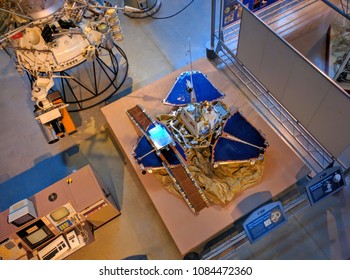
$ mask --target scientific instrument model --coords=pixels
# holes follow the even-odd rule
[[[164,100],[164,104],[175,106],[175,109],[166,114],[158,115],[156,121],[138,105],[126,111],[142,134],[134,147],[133,156],[144,174],[151,173],[155,174],[170,191],[181,195],[193,213],[197,214],[203,209],[213,204],[224,204],[230,201],[237,193],[259,181],[262,175],[264,153],[269,144],[264,135],[251,125],[239,111],[231,113],[226,104],[221,100],[224,96],[214,86],[202,72],[190,70],[181,74]]]
[[[86,0],[5,0],[0,2],[0,33],[0,45],[14,60],[18,71],[23,74],[27,74],[30,79],[32,87],[32,99],[35,103],[35,117],[40,125],[48,143],[53,143],[66,134],[75,132],[76,128],[67,109],[66,93],[55,90],[59,84],[73,80],[77,82],[80,87],[85,87],[83,82],[71,75],[67,74],[68,70],[77,67],[86,61],[93,62],[94,76],[96,81],[95,60],[102,67],[104,63],[107,70],[103,69],[105,75],[113,75],[107,77],[113,84],[116,75],[115,64],[107,68],[106,63],[99,57],[102,51],[107,51],[111,57],[112,62],[116,60],[112,51],[119,47],[115,44],[124,39],[118,16],[118,10],[134,9],[129,7],[119,8],[105,1]],[[81,101],[90,100],[101,92],[92,92],[92,96]],[[74,88],[69,84],[70,91],[74,92]],[[77,95],[74,95],[75,101],[79,101]]]

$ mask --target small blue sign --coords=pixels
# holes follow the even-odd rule
[[[250,243],[254,243],[256,241],[269,233],[273,230],[285,223],[287,219],[281,202],[277,201],[278,202],[273,202],[263,206],[253,212],[247,219],[243,224],[246,233]]]
[[[241,18],[242,10],[242,5],[243,5],[253,12],[255,12],[265,7],[278,1],[279,0],[243,0],[239,1],[235,0],[224,0],[223,2],[222,9],[223,7],[222,16],[222,27],[224,28]]]
[[[240,14],[242,9],[240,4],[239,4],[237,0],[226,0],[223,2],[222,21],[222,27],[225,27],[236,21],[236,20],[240,18]],[[238,13],[238,11],[240,8],[240,13]]]
[[[324,198],[339,191],[345,184],[345,181],[342,174],[340,167],[331,167],[322,172],[318,174],[313,178],[310,181],[306,187],[306,189],[310,202],[312,205],[318,202]]]

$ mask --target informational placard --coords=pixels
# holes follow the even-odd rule
[[[237,20],[239,17],[238,9],[242,9],[240,4],[239,4],[237,0],[224,0],[223,3],[222,8],[223,6],[222,17],[222,27],[226,27]]]
[[[264,236],[268,234],[273,230],[274,230],[286,222],[287,220],[283,207],[281,202],[277,201],[278,202],[273,202],[265,205],[259,208],[252,213],[246,220],[243,224],[246,233],[250,243],[253,243]]]
[[[223,9],[222,14],[222,26],[223,28],[228,26],[234,22],[241,18],[242,10],[242,5],[246,6],[251,11],[255,12],[265,7],[278,1],[279,0],[244,0],[240,1],[234,0],[224,0],[222,5]]]
[[[307,185],[306,188],[310,202],[312,205],[327,197],[332,194],[337,192],[345,185],[345,181],[340,167],[331,167],[318,174],[313,178],[310,181]]]

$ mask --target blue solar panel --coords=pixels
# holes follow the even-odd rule
[[[213,85],[206,77],[206,76],[199,71],[192,71],[192,78],[193,86],[196,97],[196,102],[211,101],[216,100],[225,96],[217,90]],[[167,96],[164,100],[165,103],[177,106],[185,105],[191,103],[191,95],[188,91],[186,81],[191,81],[191,71],[181,73],[180,75]]]
[[[238,138],[241,140],[260,147],[265,147],[264,142],[266,141],[265,140],[261,135],[258,130],[251,125],[239,112],[237,112],[229,118],[225,125],[223,130],[229,134]]]
[[[162,162],[159,156],[155,152],[151,152],[153,149],[153,147],[146,137],[142,136],[137,145],[134,151],[135,154],[134,157],[137,160],[138,164],[142,164],[146,168],[156,168],[163,167]],[[176,165],[180,164],[180,163],[172,149],[161,149],[160,151],[166,159],[170,165]],[[180,145],[176,142],[176,147],[181,155],[186,159],[185,153]],[[148,127],[147,131],[148,131],[156,126],[152,124]],[[158,124],[165,128],[162,124]],[[145,154],[150,153],[147,155]]]
[[[247,160],[251,159],[258,158],[261,151],[257,148],[235,141],[220,137],[217,141],[214,148],[213,157],[213,162],[221,162],[241,160]]]
[[[134,156],[138,163],[143,165],[145,168],[154,167],[162,167],[162,162],[155,152],[153,152],[144,157],[144,155],[151,151],[153,148],[145,136],[142,136],[137,145],[137,146],[134,151],[135,152],[135,156]],[[138,159],[141,158],[141,160]]]

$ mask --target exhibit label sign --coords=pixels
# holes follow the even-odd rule
[[[283,207],[281,202],[273,202],[263,206],[254,211],[247,219],[243,224],[244,229],[250,242],[253,243],[277,228],[286,222],[287,220]]]
[[[313,178],[310,181],[306,187],[306,189],[310,202],[312,205],[318,202],[324,198],[339,191],[345,184],[345,181],[342,174],[340,167],[331,167],[322,172],[318,174]]]
[[[223,28],[228,26],[234,22],[241,18],[242,10],[242,5],[246,6],[247,8],[253,12],[255,12],[267,6],[276,2],[278,1],[276,0],[244,0],[240,1],[234,0],[225,0],[223,1],[222,10],[222,26]]]

